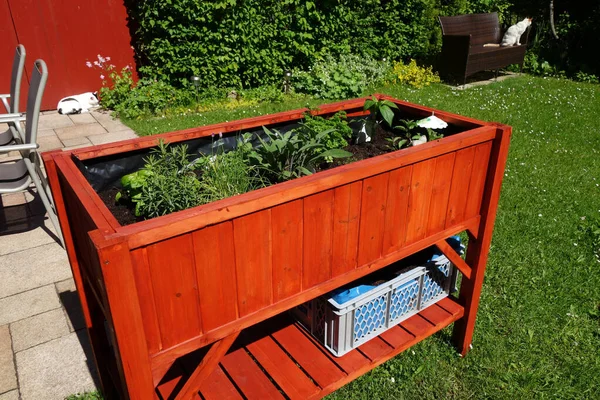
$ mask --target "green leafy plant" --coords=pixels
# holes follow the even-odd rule
[[[433,72],[432,67],[430,66],[426,68],[418,66],[415,60],[413,59],[407,64],[400,62],[395,62],[393,69],[393,82],[398,83],[407,84],[417,88],[421,88],[429,85],[432,83],[439,83],[440,79],[438,74]]]
[[[329,158],[333,159],[349,157],[353,154],[341,149],[332,149],[326,150],[325,140],[330,131],[321,132],[309,138],[302,138],[293,131],[283,133],[263,127],[266,136],[266,140],[259,137],[260,145],[249,153],[250,158],[259,169],[260,174],[272,183],[281,182],[314,173],[318,164],[325,161]]]
[[[348,142],[352,137],[353,133],[352,129],[348,124],[346,113],[341,111],[328,118],[324,118],[320,116],[313,116],[309,113],[306,113],[300,127],[295,130],[302,140],[308,140],[323,132],[327,132],[323,139],[324,145],[323,149],[317,149],[316,152],[342,148],[348,146]]]
[[[394,114],[393,109],[398,109],[397,105],[391,101],[382,99],[380,100],[373,96],[372,95],[372,99],[367,99],[364,104],[363,109],[370,112],[370,117],[375,123],[379,124],[384,120],[391,128],[393,124]]]
[[[393,131],[396,136],[392,138],[385,139],[390,143],[390,148],[395,149],[399,149],[411,146],[413,143],[413,141],[420,140],[421,135],[415,132],[418,126],[416,121],[403,119],[399,121],[400,125],[394,126]]]
[[[190,162],[186,144],[172,147],[161,141],[149,156],[145,158],[145,164],[142,170],[124,176],[121,180],[126,196],[118,195],[117,201],[127,200],[135,205],[135,215],[149,218],[163,215],[189,208],[203,203],[199,189],[200,183],[194,171],[195,163]]]
[[[228,152],[217,152],[217,154],[210,156],[204,156],[198,164],[201,175],[199,188],[202,203],[206,203],[245,193],[261,187],[266,186],[258,174],[257,167],[248,163],[250,149],[242,144],[235,149]]]
[[[293,74],[293,86],[296,91],[312,95],[318,98],[329,99],[344,99],[358,96],[368,87],[382,82],[387,74],[389,67],[386,63],[374,59],[370,57],[352,54],[344,54],[334,57],[328,53],[319,60],[307,71],[296,69]]]

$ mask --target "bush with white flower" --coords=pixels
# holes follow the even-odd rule
[[[85,65],[89,68],[99,70],[100,73],[99,77],[102,81],[101,86],[98,92],[100,103],[104,108],[113,110],[121,104],[125,102],[134,86],[133,75],[130,65],[125,66],[119,73],[115,65],[110,63],[111,57],[104,57],[98,53],[97,60],[92,62],[88,60]]]

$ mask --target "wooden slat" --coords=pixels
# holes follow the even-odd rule
[[[421,336],[428,335],[435,329],[435,325],[431,323],[418,314],[417,314],[400,323],[401,327],[416,337]]]
[[[236,277],[238,296],[238,307],[240,316],[246,315],[267,306],[272,303],[272,273],[271,240],[271,221],[270,210],[266,210],[235,219],[233,223],[234,227],[235,254],[236,264]]]
[[[288,297],[297,293],[301,290],[302,255],[303,221],[303,204],[302,200],[298,200],[275,207],[271,211],[271,224],[273,245],[272,248],[273,282],[273,299],[275,302]]]
[[[442,323],[452,316],[452,315],[442,308],[435,304],[429,307],[428,307],[420,312],[419,314],[428,321],[435,325],[443,324]]]
[[[167,240],[148,247],[148,258],[155,304],[163,346],[167,348],[197,335],[202,332],[198,300],[198,293],[194,263],[194,250],[192,244],[192,238],[189,234]]]
[[[204,400],[232,400],[243,399],[233,384],[225,374],[219,365],[217,367],[204,383],[201,387],[200,391]]]
[[[286,394],[290,399],[304,399],[315,394],[320,390],[288,356],[270,336],[266,336],[248,345],[247,348],[270,376]]]
[[[380,337],[394,348],[399,348],[414,339],[414,335],[413,335],[402,328],[397,325],[392,327],[386,331],[381,334]]]
[[[146,248],[142,248],[131,252],[133,270],[140,303],[140,307],[142,315],[142,319],[148,347],[148,351],[152,354],[157,352],[162,349],[162,345],[158,319],[154,299],[154,295],[152,285],[152,279],[149,268]]]
[[[465,278],[470,279],[472,271],[470,266],[466,264],[466,263],[460,256],[445,240],[441,240],[436,243],[436,245],[443,254],[450,260],[455,267],[459,269]]]
[[[334,195],[333,238],[333,249],[332,276],[338,276],[357,267],[357,253],[359,226],[361,204],[362,180],[336,188]]]
[[[277,399],[283,399],[283,397],[275,386],[269,380],[264,374],[259,367],[246,352],[245,348],[241,348],[225,356],[221,364],[244,395],[248,400]]]
[[[435,172],[432,190],[432,197],[429,209],[429,213],[427,227],[427,236],[445,229],[445,224],[453,170],[456,153],[450,153],[436,158]]]
[[[363,344],[358,347],[359,351],[369,358],[371,361],[375,361],[381,358],[392,351],[393,349],[390,345],[380,338],[376,337]]]
[[[202,229],[192,234],[197,283],[200,302],[200,308],[204,330],[208,331],[236,319],[238,315],[237,302],[237,291],[235,267],[235,252],[233,240],[233,223],[229,221]]]
[[[303,288],[306,289],[323,282],[331,278],[331,274],[333,226],[333,215],[334,191],[330,190],[306,197],[304,200],[303,255],[303,274],[302,278]]]
[[[470,147],[457,152],[453,172],[452,182],[448,204],[446,220],[446,227],[454,225],[465,219],[465,208],[468,195],[468,189],[472,168],[475,151],[475,147]]]
[[[398,250],[403,245],[406,235],[406,225],[408,213],[408,204],[410,185],[412,174],[412,166],[407,166],[390,172],[384,230],[382,254],[386,255]]]
[[[429,206],[431,199],[436,159],[431,159],[415,164],[413,168],[409,198],[406,238],[405,243],[410,244],[422,239],[426,236]]]
[[[444,309],[449,313],[453,315],[457,315],[462,312],[463,312],[463,307],[460,306],[456,301],[451,299],[452,298],[447,297],[447,298],[442,299],[436,303],[438,306]]]
[[[389,177],[389,173],[385,173],[364,180],[363,184],[358,251],[358,265],[364,265],[376,260],[381,256],[383,239],[383,231],[385,223],[385,217],[387,200]]]
[[[223,357],[225,355],[239,335],[239,331],[234,333],[219,341],[214,343],[211,347],[185,383],[176,397],[176,400],[186,400],[194,398],[197,393],[204,382],[212,373],[216,368]]]
[[[483,193],[485,186],[485,180],[488,173],[488,169],[492,145],[491,141],[476,146],[469,188],[469,193],[466,205],[465,218],[469,218],[474,216],[479,215],[482,201]]]
[[[290,325],[276,332],[272,335],[276,341],[280,344],[309,375],[315,381],[322,387],[329,385],[338,380],[343,378],[347,375],[343,372],[309,340],[300,331],[298,327],[294,325]]]
[[[179,392],[185,382],[184,377],[186,374],[184,370],[177,361],[166,374],[157,386],[156,391],[160,396],[160,398],[165,400],[173,398],[173,393]]]

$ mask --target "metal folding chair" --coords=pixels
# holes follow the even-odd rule
[[[27,106],[24,131],[21,123],[23,119],[20,114],[14,114],[0,115],[0,122],[9,122],[13,124],[19,137],[19,143],[0,146],[0,154],[19,150],[21,158],[16,160],[0,163],[0,193],[13,193],[27,190],[33,181],[51,221],[56,229],[58,236],[62,244],[63,239],[50,190],[41,168],[41,160],[37,150],[39,146],[36,142],[39,114],[43,95],[48,76],[47,66],[43,60],[37,59],[34,64],[28,94]]]
[[[6,111],[0,114],[0,118],[8,115],[14,118],[19,113],[20,91],[25,62],[26,54],[24,46],[20,44],[16,47],[11,76],[10,94],[0,94],[0,99]],[[9,129],[0,132],[0,147],[19,139],[17,128],[14,126],[15,122],[8,122]]]

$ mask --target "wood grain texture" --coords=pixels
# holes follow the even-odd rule
[[[358,251],[358,265],[364,265],[376,260],[381,256],[383,241],[389,180],[390,176],[388,172],[364,180],[363,186]]]
[[[152,354],[157,352],[162,349],[162,344],[153,291],[152,282],[148,261],[147,248],[142,248],[131,252],[132,266],[134,274],[137,291],[139,298],[140,306],[146,339],[148,347],[148,351]]]
[[[485,186],[485,181],[488,174],[488,169],[492,146],[492,142],[488,142],[476,146],[468,192],[469,192],[467,199],[465,210],[465,218],[469,218],[480,214],[481,205]]]
[[[306,289],[330,279],[332,274],[332,255],[333,221],[334,191],[330,190],[306,197],[304,200],[304,210],[303,217],[304,221],[303,232],[303,274],[302,278],[303,288]]]
[[[231,376],[233,381],[245,395],[248,400],[277,399],[285,399],[277,389],[263,373],[259,367],[246,352],[245,349],[239,349],[229,354],[222,360],[222,365],[225,371]]]
[[[235,219],[233,223],[234,233],[238,306],[240,316],[246,315],[267,306],[272,303],[272,279],[271,228],[271,214],[269,209]]]
[[[198,293],[194,263],[194,251],[191,235],[187,234],[148,247],[147,251],[155,304],[163,346],[167,348],[202,333],[199,308]]]
[[[431,235],[444,229],[446,220],[453,170],[456,153],[450,153],[436,158],[435,171],[432,192],[427,227],[427,235]]]
[[[411,179],[412,177],[412,166],[407,166],[390,172],[384,229],[382,254],[386,255],[398,250],[404,243],[406,236],[406,231],[408,212],[408,205]]]
[[[301,291],[302,281],[303,247],[303,200],[297,200],[279,206],[273,207],[271,211],[272,248],[273,282],[273,300],[276,302],[291,296]]]
[[[431,201],[436,159],[431,159],[415,164],[413,168],[411,183],[409,195],[407,224],[405,244],[410,244],[422,239],[426,236],[429,208]]]
[[[242,400],[241,396],[233,384],[225,374],[220,366],[218,366],[204,383],[201,388],[202,398],[206,400],[222,400],[226,399],[231,400]]]
[[[199,297],[199,303],[204,331],[208,331],[232,321],[238,317],[237,293],[235,262],[235,253],[233,229],[233,223],[230,221],[202,229],[192,234],[196,275]]]
[[[457,152],[453,172],[452,183],[448,203],[448,207],[446,219],[446,227],[452,226],[465,219],[465,208],[468,196],[468,190],[475,151],[475,147],[470,147]]]
[[[334,202],[333,221],[332,276],[338,276],[357,267],[357,252],[359,228],[361,204],[362,188],[362,182],[360,181],[336,188],[334,192]]]

